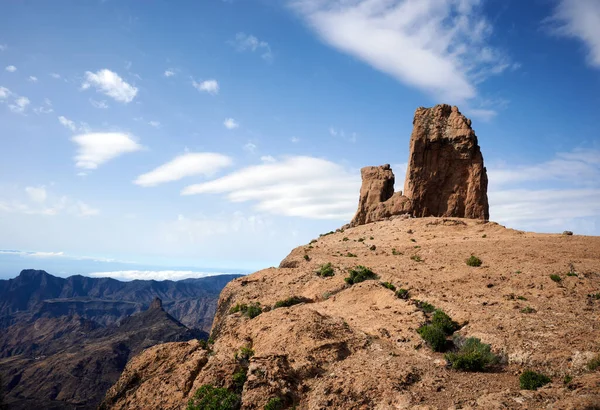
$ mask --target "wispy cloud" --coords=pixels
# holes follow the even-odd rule
[[[166,70],[165,70],[163,75],[168,78],[176,75],[176,73],[174,69],[168,69]]]
[[[445,101],[456,103],[470,99],[477,95],[476,85],[491,75],[498,74],[510,68],[510,60],[500,51],[492,47],[488,42],[493,28],[480,11],[482,2],[478,0],[445,1],[433,0],[357,0],[347,1],[325,0],[291,0],[292,7],[326,44],[363,61],[377,69],[392,76],[401,82],[417,88]]]
[[[13,104],[9,104],[9,108],[12,112],[20,114],[23,114],[26,110],[29,105],[30,105],[30,101],[27,97],[21,96],[19,96],[14,100]]]
[[[73,199],[65,195],[57,195],[50,192],[43,186],[29,186],[24,189],[20,195],[18,193],[10,198],[0,198],[0,212],[17,213],[28,215],[55,216],[61,214],[72,215],[80,217],[85,217],[94,216],[99,214],[99,210],[80,200]]]
[[[29,76],[28,81],[33,83],[37,83],[38,82],[38,78],[35,76]]]
[[[270,46],[268,42],[260,40],[256,37],[242,32],[238,32],[234,40],[229,43],[234,46],[236,50],[242,52],[244,51],[259,52],[261,56],[265,61],[272,62],[273,58],[273,54]]]
[[[99,109],[105,109],[109,108],[109,106],[106,102],[105,100],[98,101],[93,99],[91,99],[89,100],[92,106]]]
[[[226,119],[225,119],[224,123],[223,123],[226,128],[230,130],[231,130],[235,129],[239,127],[239,123],[232,118],[228,118]]]
[[[63,116],[59,116],[58,119],[60,123],[60,124],[74,132],[77,131],[78,127],[76,126],[75,122]]]
[[[258,148],[257,145],[251,142],[247,142],[243,147],[244,150],[249,153],[254,154]]]
[[[158,128],[162,125],[161,124],[159,121],[152,120],[148,122],[148,125],[152,126],[150,127]]]
[[[77,153],[74,158],[76,162],[76,167],[86,169],[95,169],[100,165],[121,155],[141,150],[143,147],[135,141],[135,138],[130,134],[118,132],[106,132],[104,133],[88,133],[75,136],[71,139],[77,146]]]
[[[95,73],[88,71],[85,74],[85,80],[82,84],[82,89],[87,89],[93,86],[100,92],[110,97],[119,102],[128,103],[132,101],[136,97],[138,90],[137,88],[124,81],[118,74],[107,69],[102,69]]]
[[[553,15],[545,21],[550,24],[551,30],[556,35],[578,39],[584,44],[588,52],[588,57],[589,64],[596,68],[600,68],[600,2],[596,0],[558,0]]]
[[[39,187],[26,187],[25,190],[29,197],[32,201],[40,203],[44,203],[45,202],[47,197],[47,193],[45,187],[41,186]]]
[[[146,187],[155,186],[164,183],[179,180],[186,177],[200,175],[209,177],[215,174],[224,168],[230,166],[233,162],[231,158],[221,154],[213,153],[187,153],[177,157],[149,172],[139,176],[134,182],[135,184]]]
[[[49,74],[52,78],[56,79],[60,79],[61,77],[61,75],[57,73],[51,73]]]
[[[14,65],[10,65],[5,67],[5,71],[13,73],[11,72],[13,72],[17,71],[17,69]]]
[[[298,156],[285,158],[281,161],[264,163],[239,170],[216,180],[188,186],[182,191],[182,195],[209,194],[225,194],[230,201],[235,202],[255,201],[257,210],[281,215],[302,217],[314,219],[326,219],[349,220],[355,211],[357,198],[360,186],[360,176],[358,171],[352,172],[335,163],[319,158]]]
[[[33,109],[34,113],[38,114],[49,114],[53,112],[53,108],[51,100],[47,98],[44,99],[44,104],[40,106]]]
[[[194,80],[192,82],[193,87],[202,92],[206,92],[210,94],[215,95],[219,93],[220,87],[217,81],[217,80],[212,79],[210,80],[206,80],[199,83]]]
[[[125,271],[117,271],[95,272],[86,275],[89,276],[99,278],[111,278],[123,281],[140,280],[170,280],[175,281],[193,278],[200,278],[225,274],[228,273],[214,272],[188,271],[178,270],[149,271],[134,270],[129,270]]]
[[[5,100],[9,98],[12,94],[12,93],[8,88],[0,86],[0,100]]]

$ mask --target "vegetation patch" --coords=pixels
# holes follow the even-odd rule
[[[369,249],[372,251],[375,251],[376,249],[376,245],[371,245]]]
[[[250,358],[254,356],[254,351],[251,347],[247,346],[242,346],[234,355],[234,359],[245,366],[249,362]]]
[[[274,309],[284,307],[289,307],[302,303],[307,302],[306,298],[295,296],[293,296],[286,299],[275,302]]]
[[[353,254],[349,252],[344,256],[349,257],[357,257],[357,255],[355,254]]]
[[[480,342],[480,339],[472,337],[465,339],[460,336],[454,336],[454,343],[458,348],[457,352],[446,353],[445,357],[453,369],[467,371],[482,371],[495,364],[499,361],[498,357],[491,352],[491,345]]]
[[[460,328],[459,324],[451,319],[445,312],[440,309],[436,309],[431,319],[431,324],[441,329],[446,335],[450,335]]]
[[[589,362],[588,362],[587,366],[589,370],[594,371],[600,369],[600,354],[598,354]]]
[[[482,265],[482,260],[479,258],[473,255],[472,255],[466,260],[466,264],[469,266],[474,267],[478,267]]]
[[[344,241],[344,242],[349,240],[349,238],[347,237],[343,237],[342,241]]]
[[[396,288],[392,283],[388,282],[381,282],[381,285],[386,288],[391,290],[394,291],[396,290]]]
[[[208,384],[202,386],[197,390],[192,398],[188,401],[187,410],[236,410],[240,408],[241,404],[241,396],[224,388],[218,388]]]
[[[528,306],[522,309],[521,308],[521,313],[529,314],[536,313],[536,310],[533,308]]]
[[[233,385],[236,391],[236,392],[241,393],[242,390],[245,383],[247,379],[247,368],[241,368],[235,372],[232,377]]]
[[[445,350],[447,342],[446,339],[446,335],[441,329],[436,326],[429,324],[424,325],[417,329],[418,334],[423,338],[432,349],[437,352],[442,352]]]
[[[267,403],[264,407],[264,410],[280,410],[284,409],[284,403],[282,399],[278,397],[272,397]]]
[[[528,370],[521,374],[519,379],[520,383],[520,388],[527,390],[536,390],[552,381],[548,376]]]
[[[359,237],[358,242],[363,242],[364,240],[364,238],[360,238]]]
[[[392,254],[395,255],[403,255],[402,253],[398,251],[394,248],[392,248]]]
[[[431,313],[435,311],[436,310],[435,306],[434,306],[427,302],[414,299],[415,303],[418,309],[425,313]]]
[[[366,280],[373,279],[377,279],[377,275],[370,269],[364,266],[360,265],[349,271],[350,276],[345,278],[345,282],[351,285],[362,282]]]
[[[423,262],[423,259],[418,255],[412,255],[411,258],[413,261],[418,262]]]
[[[305,253],[304,258],[306,261],[310,261],[310,258],[308,254],[306,254]]]
[[[324,277],[329,277],[334,276],[334,270],[331,263],[328,263],[321,265],[318,271],[316,272],[317,276]]]
[[[231,314],[239,312],[251,319],[252,319],[262,313],[262,309],[259,303],[257,301],[256,303],[246,304],[237,304],[230,309],[229,313]]]
[[[409,298],[409,292],[407,289],[401,288],[395,292],[396,297],[406,300]]]
[[[560,275],[556,274],[552,274],[551,276],[550,274],[550,279],[555,282],[558,283],[562,281],[562,277],[561,279]]]

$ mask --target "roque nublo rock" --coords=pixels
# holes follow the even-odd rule
[[[458,217],[489,220],[489,208],[487,196],[487,175],[477,138],[471,126],[471,121],[461,114],[457,107],[441,104],[431,108],[418,108],[415,113],[410,143],[409,159],[403,195],[401,191],[394,193],[394,175],[389,165],[361,168],[362,182],[358,210],[350,225],[356,226],[384,219],[396,215],[408,214],[417,217],[435,216],[440,217]]]

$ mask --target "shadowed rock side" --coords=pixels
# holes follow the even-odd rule
[[[211,335],[215,342],[206,346],[194,341],[153,346],[131,360],[117,383],[109,391],[103,403],[105,409],[140,409],[185,410],[188,399],[206,383],[241,394],[241,410],[262,409],[273,398],[281,398],[285,409],[311,410],[334,409],[484,409],[592,409],[600,403],[600,372],[590,370],[587,365],[600,353],[598,338],[600,327],[600,238],[572,235],[524,233],[479,220],[429,217],[385,220],[332,233],[293,250],[286,259],[293,268],[269,268],[230,282],[221,293]],[[482,339],[501,358],[500,363],[484,373],[451,370],[443,353],[434,352],[416,331],[431,318],[417,300],[426,302],[446,312],[460,327],[455,334]],[[553,381],[535,392],[519,389],[519,375],[529,369],[548,375]],[[369,267],[379,278],[349,285],[344,280],[357,265]],[[251,318],[238,305],[259,303],[263,312]],[[385,281],[408,291],[407,299],[380,284]],[[467,266],[466,261],[473,253],[483,261],[480,267]],[[333,276],[316,274],[330,262]],[[247,359],[240,359],[242,348],[252,349]],[[295,295],[295,305],[280,303]],[[553,281],[552,274],[560,275],[560,282]]]
[[[443,104],[430,108],[418,108],[415,114],[410,143],[409,159],[403,194],[411,199],[413,215],[417,217],[435,216],[458,217],[489,220],[489,210],[487,191],[488,180],[477,138],[471,127],[471,120],[462,115],[457,107]]]
[[[471,121],[462,115],[457,108],[446,105],[438,105],[432,108],[418,108],[415,114],[413,130],[410,141],[409,159],[403,195],[401,191],[394,193],[395,178],[389,164],[377,167],[372,166],[361,168],[362,185],[360,193],[358,209],[349,226],[357,226],[385,219],[397,215],[407,214],[417,217],[435,216],[440,217],[456,217],[489,220],[489,209],[487,195],[487,176],[477,138],[471,127]]]

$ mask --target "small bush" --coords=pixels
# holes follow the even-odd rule
[[[431,324],[441,329],[445,334],[450,335],[460,328],[459,327],[458,323],[452,320],[443,310],[437,309],[434,313],[431,320]]]
[[[351,257],[357,257],[357,255],[355,254],[353,254],[349,252],[344,256]]]
[[[526,390],[536,390],[541,387],[550,382],[552,382],[550,378],[544,375],[533,371],[528,370],[521,374],[519,379],[520,383],[520,388]]]
[[[411,258],[413,261],[417,262],[421,262],[424,260],[418,255],[412,255]]]
[[[446,335],[441,329],[436,326],[430,325],[424,325],[417,329],[417,331],[419,334],[427,343],[432,349],[437,352],[441,352],[445,350],[447,342],[446,339]]]
[[[318,276],[323,277],[329,277],[334,276],[334,270],[331,263],[328,263],[321,265],[319,269],[316,273]]]
[[[529,314],[534,313],[536,313],[536,311],[535,309],[528,306],[522,309],[521,308],[521,313]]]
[[[261,314],[262,310],[259,303],[253,303],[249,304],[237,304],[230,309],[230,314],[240,312],[244,315],[251,319]]]
[[[435,311],[436,310],[435,306],[432,305],[427,302],[418,300],[415,300],[417,308],[423,312],[426,313],[431,313]]]
[[[230,309],[229,313],[231,314],[235,313],[240,312],[240,311],[244,313],[247,311],[248,305],[246,304],[239,304],[239,303],[237,304],[231,308]]]
[[[392,283],[388,282],[382,282],[381,285],[386,288],[391,290],[394,291],[396,290],[396,288]]]
[[[409,291],[406,289],[400,288],[402,289],[398,289],[395,294],[398,298],[403,299],[405,300],[409,298]]]
[[[402,253],[398,251],[394,248],[392,250],[392,254],[395,255],[402,255]]]
[[[376,245],[372,245],[372,247],[371,245],[369,249],[372,251],[375,251],[376,249]]]
[[[412,238],[409,240],[412,242],[416,242],[416,239]]]
[[[238,394],[231,392],[224,388],[217,388],[211,385],[203,385],[197,390],[192,398],[188,401],[187,410],[238,410],[241,405],[241,398]]]
[[[485,234],[481,236],[483,237],[481,238],[487,238],[487,235]]]
[[[466,264],[469,266],[474,267],[478,267],[482,265],[482,260],[477,257],[473,255],[472,255],[466,260]]]
[[[309,244],[310,245],[311,245],[318,242],[318,240],[316,239],[314,239],[310,241]]]
[[[599,293],[589,295],[592,299],[599,300],[600,300],[600,292],[597,292]]]
[[[360,265],[349,271],[350,276],[345,279],[346,283],[351,285],[362,282],[369,279],[376,279],[377,275],[370,269],[364,266]]]
[[[310,261],[310,256],[307,254],[304,255],[304,260],[309,261]]]
[[[232,379],[235,390],[240,394],[243,389],[243,387],[247,379],[247,369],[243,368],[241,368],[233,374]]]
[[[334,231],[332,231],[322,234],[318,235],[321,237],[322,237],[334,234]]]
[[[552,274],[551,276],[550,274],[550,279],[555,282],[557,283],[561,282],[562,278],[557,274]]]
[[[274,308],[288,307],[305,302],[306,302],[306,298],[295,296],[293,296],[286,299],[278,301],[275,303]]]
[[[527,301],[527,298],[523,296],[517,296],[517,299],[520,300]]]
[[[374,237],[372,236],[368,239],[373,240],[374,240]]]
[[[362,242],[366,239],[363,238],[360,238],[359,237],[358,242]]]
[[[250,359],[250,358],[254,356],[254,350],[250,347],[246,346],[242,346],[234,355],[235,360],[241,363],[247,363]]]
[[[573,379],[573,377],[569,375],[565,375],[563,379],[563,384],[567,385],[570,384]]]
[[[489,344],[481,343],[480,339],[471,337],[466,340],[459,336],[454,338],[454,342],[459,348],[458,352],[447,353],[445,357],[453,369],[468,371],[481,371],[498,362],[498,357],[491,352],[491,347]]]
[[[566,276],[571,277],[578,277],[577,273],[573,272],[568,272],[566,275]]]
[[[422,247],[420,245],[416,245],[415,247],[414,245],[414,249],[418,249]]]
[[[344,240],[344,242],[349,240],[349,238],[348,237],[344,237],[342,240],[343,242]]]
[[[267,403],[264,407],[264,410],[280,410],[284,409],[284,403],[282,399],[278,397],[272,397]]]
[[[587,366],[589,370],[594,371],[600,368],[600,354],[598,354],[589,362],[588,362]]]

